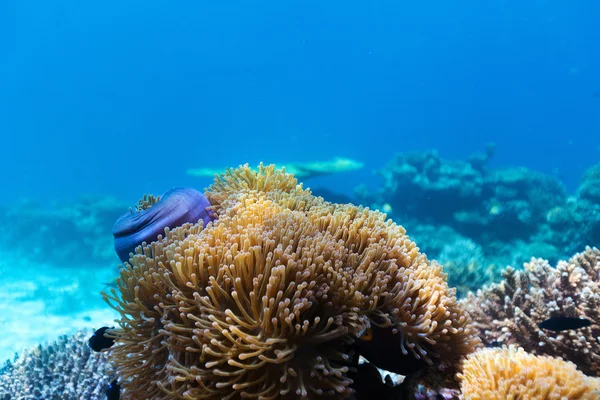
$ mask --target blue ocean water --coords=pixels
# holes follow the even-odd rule
[[[447,158],[462,158],[492,141],[498,145],[493,165],[522,165],[561,176],[573,190],[584,169],[600,159],[600,62],[597,2],[536,1],[523,3],[498,1],[403,3],[392,1],[358,2],[209,2],[110,1],[93,4],[71,1],[27,1],[3,1],[0,7],[0,125],[3,141],[0,152],[4,201],[21,196],[72,198],[83,192],[110,194],[130,200],[147,191],[159,193],[175,185],[196,185],[201,188],[211,183],[184,175],[189,167],[226,166],[263,161],[310,161],[338,155],[363,160],[367,168],[343,182],[334,178],[325,182],[343,191],[358,181],[374,181],[370,170],[381,167],[396,152],[437,148]]]
[[[328,199],[348,199],[383,211],[404,226],[423,251],[441,262],[460,295],[501,279],[500,270],[510,264],[519,268],[533,256],[547,258],[552,265],[600,242],[600,167],[589,174],[586,188],[580,185],[584,172],[600,162],[600,2],[537,0],[525,2],[494,0],[453,2],[343,1],[229,2],[110,0],[94,3],[70,0],[0,0],[0,272],[0,365],[17,351],[77,330],[111,324],[116,316],[98,293],[113,286],[120,262],[113,250],[112,223],[145,193],[161,194],[175,186],[206,188],[213,178],[193,176],[185,171],[196,168],[221,169],[247,163],[306,163],[344,157],[365,164],[361,169],[306,179],[306,184]],[[494,142],[494,152],[481,170],[465,161],[475,152],[484,152]]]

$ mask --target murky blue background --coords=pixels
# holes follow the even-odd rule
[[[350,1],[220,2],[108,1],[99,2],[22,0],[0,2],[0,108],[2,203],[24,196],[40,198],[73,198],[83,193],[114,195],[132,202],[145,192],[160,193],[175,185],[207,186],[210,182],[185,175],[186,168],[235,166],[241,163],[309,161],[344,155],[367,163],[360,173],[333,177],[322,182],[337,190],[350,192],[357,183],[378,184],[371,170],[382,166],[395,153],[436,147],[444,158],[462,158],[492,141],[498,144],[492,166],[521,165],[558,175],[573,191],[584,169],[600,159],[600,54],[599,3],[595,1],[482,1],[444,2]]]

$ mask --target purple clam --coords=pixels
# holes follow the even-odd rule
[[[195,223],[203,219],[204,226],[216,219],[216,215],[211,210],[207,210],[210,204],[206,197],[200,192],[191,188],[174,188],[165,193],[160,200],[147,209],[136,212],[130,212],[120,217],[113,226],[114,245],[117,253],[122,262],[128,262],[129,254],[134,252],[135,248],[145,242],[149,244],[157,239],[159,235],[163,234],[166,227],[173,229],[186,223]]]

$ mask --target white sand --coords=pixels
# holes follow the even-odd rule
[[[101,269],[82,266],[78,269],[58,267],[46,264],[35,264],[21,258],[7,255],[3,251],[0,255],[0,367],[6,360],[14,358],[15,353],[55,339],[60,335],[72,333],[83,328],[96,329],[102,326],[113,326],[117,314],[104,302],[99,293],[105,286],[102,282],[108,282],[117,274],[116,267],[110,266]]]

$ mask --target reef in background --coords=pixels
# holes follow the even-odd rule
[[[372,193],[359,185],[353,198],[317,188],[312,192],[328,201],[359,204],[386,212],[392,220],[400,221],[424,252],[441,263],[448,274],[450,285],[456,287],[460,296],[500,279],[501,270],[508,265],[519,266],[533,256],[555,262],[572,254],[589,244],[600,243],[600,163],[586,172],[576,193],[569,196],[559,178],[523,168],[490,169],[487,165],[495,150],[490,145],[485,152],[473,154],[467,161],[450,161],[442,159],[436,150],[398,155],[379,173],[383,180],[382,188]],[[0,251],[13,258],[22,257],[28,261],[54,265],[58,267],[117,266],[118,260],[114,253],[111,230],[114,222],[130,206],[113,198],[88,196],[73,202],[47,204],[24,200],[9,207],[0,207]],[[305,178],[324,173],[358,168],[363,164],[338,158],[330,162],[301,164],[293,170]]]
[[[563,184],[558,178],[521,167],[492,170],[486,166],[495,148],[490,144],[485,152],[473,154],[467,161],[450,161],[442,159],[436,150],[415,153],[399,154],[379,173],[384,182],[382,188],[375,192],[368,192],[363,185],[354,190],[359,203],[386,212],[392,219],[401,221],[412,239],[419,243],[421,250],[444,265],[451,286],[455,286],[461,295],[500,278],[500,270],[507,265],[521,265],[533,256],[546,258],[553,263],[572,254],[587,245],[600,242],[600,164],[587,171],[576,194],[569,197]]]
[[[70,334],[75,330],[90,326],[91,321],[98,323],[110,322],[116,316],[105,305],[99,294],[103,287],[111,284],[118,271],[118,258],[115,252],[111,233],[114,222],[129,206],[109,197],[94,197],[86,196],[73,203],[46,203],[24,200],[9,207],[0,208],[0,298],[0,324],[2,331],[0,338],[0,361],[12,357],[15,352],[42,342],[56,339],[60,334]]]
[[[0,207],[0,252],[16,257],[22,257],[31,262],[39,262],[62,267],[77,267],[93,265],[115,265],[118,260],[114,250],[112,228],[115,221],[130,206],[112,197],[104,196],[84,196],[74,202],[65,203],[55,202],[49,204],[22,198],[18,203]]]
[[[5,254],[11,257],[21,257],[29,262],[49,264],[59,267],[75,268],[95,266],[117,265],[118,259],[114,250],[112,231],[114,223],[131,205],[110,196],[86,195],[71,202],[53,202],[47,203],[28,198],[20,199],[14,203],[0,206],[0,254]],[[341,157],[336,157],[330,160],[301,163],[285,163],[286,170],[297,178],[308,179],[320,176],[344,172],[350,172],[363,168],[363,162]],[[188,175],[211,178],[225,170],[225,168],[199,168],[187,170]],[[340,203],[351,202],[349,198],[333,199]]]

